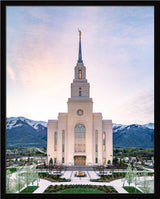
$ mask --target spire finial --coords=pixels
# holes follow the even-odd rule
[[[81,32],[78,27],[79,37],[79,51],[78,58],[78,62],[81,63],[83,62],[82,59],[81,44]]]
[[[79,38],[81,38],[81,32],[78,27],[79,34]]]

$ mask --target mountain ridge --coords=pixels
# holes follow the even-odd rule
[[[24,117],[20,116],[21,117],[10,117],[6,119],[7,142],[8,147],[14,146],[16,147],[23,146],[46,146],[47,144],[47,122],[43,121],[37,121],[28,119]],[[131,147],[152,148],[154,147],[154,123],[148,123],[143,125],[135,124],[125,125],[113,123],[113,146],[114,148],[119,147],[124,148]]]

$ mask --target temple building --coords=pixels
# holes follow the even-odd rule
[[[113,152],[112,125],[113,127],[112,120],[102,120],[102,113],[93,113],[93,102],[91,97],[90,99],[90,85],[86,78],[86,67],[85,67],[82,59],[81,40],[81,32],[79,29],[79,42],[78,59],[77,64],[74,69],[74,78],[71,84],[71,96],[68,100],[67,105],[69,110],[65,113],[59,113],[57,120],[48,120],[47,139],[47,154],[49,161],[52,157],[53,163],[57,163],[67,165],[97,165],[102,164],[106,165],[108,162],[112,163],[113,156]]]

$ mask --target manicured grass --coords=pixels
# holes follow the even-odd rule
[[[8,169],[11,173],[11,174],[17,171],[17,168],[7,168],[7,171]]]
[[[67,189],[56,192],[57,193],[104,193],[106,192],[94,189],[80,188],[73,188],[71,189]]]
[[[46,188],[46,190],[42,193],[48,193],[46,194],[51,193],[118,193],[112,186],[108,186],[102,185],[104,186],[96,185],[66,185],[60,184],[62,185],[53,185],[55,186],[51,185]]]
[[[141,192],[137,189],[134,188],[136,187],[128,186],[124,186],[123,188],[129,193],[143,193]]]
[[[27,187],[20,192],[21,193],[32,193],[40,186],[29,186]]]

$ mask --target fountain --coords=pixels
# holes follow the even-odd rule
[[[85,177],[86,176],[85,172],[81,171],[77,171],[75,175],[77,177]]]

